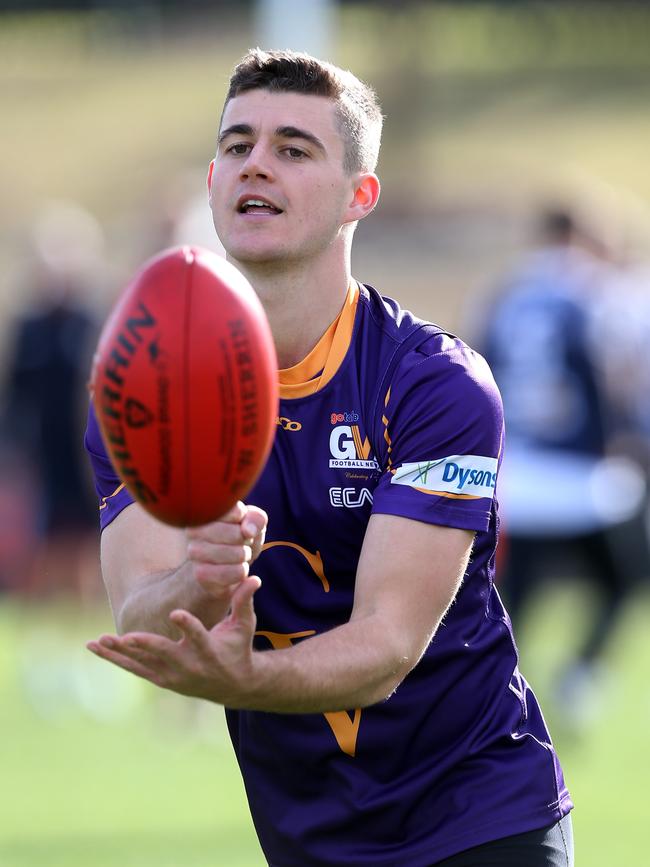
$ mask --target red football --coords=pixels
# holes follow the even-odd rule
[[[95,409],[106,447],[116,471],[136,500],[155,517],[174,526],[200,525],[220,517],[249,492],[266,462],[276,429],[278,404],[277,363],[273,340],[263,307],[247,280],[230,262],[203,248],[185,246],[165,251],[147,262],[124,291],[103,330],[94,362],[91,387]]]

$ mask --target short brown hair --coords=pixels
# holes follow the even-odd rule
[[[376,95],[370,87],[351,73],[304,53],[286,50],[266,51],[257,48],[248,52],[234,69],[223,109],[230,100],[244,92],[259,89],[274,91],[294,92],[325,97],[334,101],[338,123],[344,145],[344,170],[350,174],[359,171],[374,171],[378,159],[383,118]]]

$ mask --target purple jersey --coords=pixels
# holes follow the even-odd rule
[[[497,525],[495,487],[503,440],[502,402],[486,363],[458,339],[416,318],[362,285],[347,328],[337,328],[319,388],[282,387],[276,440],[265,470],[247,500],[270,513],[267,540],[254,570],[264,582],[254,598],[258,621],[256,645],[259,649],[283,648],[350,620],[356,570],[368,520],[373,512],[477,531],[471,560],[459,593],[421,661],[388,700],[367,708],[308,715],[227,711],[229,729],[245,783],[253,819],[267,860],[276,867],[318,867],[374,865],[424,867],[482,842],[547,826],[571,810],[572,804],[536,698],[519,671],[511,626],[493,583]],[[103,527],[131,500],[109,465],[92,413],[86,441],[95,469]]]

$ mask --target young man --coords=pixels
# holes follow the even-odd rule
[[[376,166],[382,119],[374,93],[349,73],[301,54],[254,51],[235,68],[221,121],[217,154],[209,169],[210,200],[216,228],[229,257],[253,283],[268,313],[280,362],[281,403],[275,448],[247,506],[239,503],[221,521],[185,532],[160,525],[129,499],[109,464],[92,415],[87,437],[102,499],[102,565],[120,636],[104,636],[88,645],[94,653],[162,687],[223,704],[261,845],[270,864],[280,867],[479,865],[572,865],[568,793],[535,697],[519,672],[510,624],[492,582],[497,520],[494,492],[503,436],[501,401],[486,364],[458,339],[417,318],[350,277],[350,248],[356,222],[371,213],[379,194]],[[248,575],[251,561],[260,577]]]

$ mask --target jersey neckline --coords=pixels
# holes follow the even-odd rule
[[[355,280],[351,280],[343,306],[339,314],[306,357],[292,367],[278,370],[280,398],[298,398],[308,396],[322,389],[334,376],[341,365],[350,345],[354,328],[355,316],[360,293],[359,286]]]

